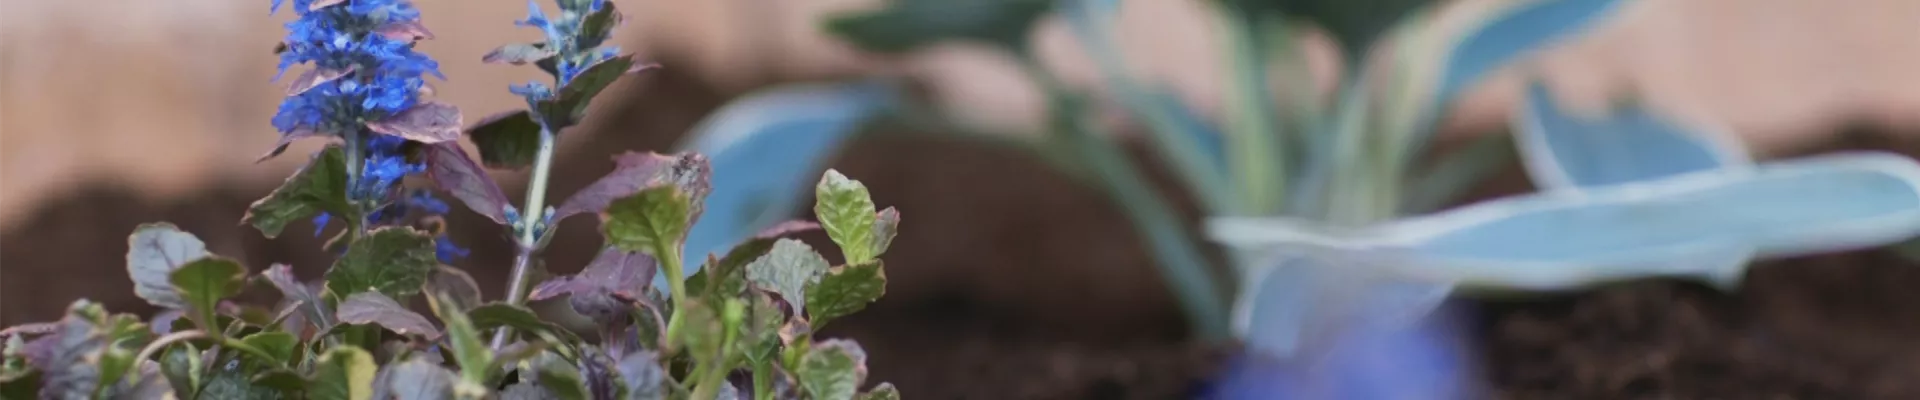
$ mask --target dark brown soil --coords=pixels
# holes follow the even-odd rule
[[[895,382],[910,399],[1156,399],[1204,396],[1233,353],[1231,348],[1188,343],[1183,320],[1133,232],[1118,211],[1096,192],[1017,153],[949,139],[876,134],[859,141],[835,167],[869,184],[878,203],[902,209],[906,222],[889,260],[890,293],[867,311],[834,324],[829,335],[859,339],[871,356],[872,379]],[[1571,295],[1515,301],[1468,302],[1476,356],[1496,398],[1599,399],[1631,398],[1828,399],[1920,398],[1920,290],[1920,269],[1887,255],[1866,253],[1772,262],[1754,269],[1744,290],[1732,294],[1674,282],[1640,282]],[[88,297],[121,311],[148,312],[124,276],[125,235],[139,222],[170,220],[205,239],[215,252],[238,257],[257,270],[276,262],[291,263],[301,277],[316,277],[330,260],[298,223],[276,241],[236,224],[244,207],[270,187],[220,187],[199,197],[160,204],[104,183],[54,201],[15,229],[0,233],[0,322],[9,325],[55,318],[72,298]],[[611,167],[607,157],[622,150],[662,150],[726,97],[692,77],[669,70],[647,79],[641,96],[618,108],[613,130],[568,139],[594,142],[562,160],[553,194],[577,190]],[[510,257],[502,231],[469,212],[452,217],[458,242],[474,248],[473,257],[461,263],[496,297]],[[562,228],[547,261],[553,271],[563,273],[580,269],[597,245],[592,224],[576,221]],[[256,287],[249,294],[269,300],[272,291]],[[1493,185],[1488,194],[1517,190],[1511,185]],[[509,194],[523,191],[518,182],[506,184]]]

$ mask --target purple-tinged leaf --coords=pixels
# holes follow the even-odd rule
[[[441,334],[424,316],[407,309],[391,298],[377,292],[362,292],[351,295],[339,305],[338,316],[343,323],[359,325],[374,324],[391,331],[406,335],[419,335],[433,340]]]
[[[652,152],[644,153],[628,151],[614,157],[615,169],[595,182],[577,192],[558,206],[555,212],[554,221],[560,221],[571,215],[604,211],[613,200],[632,195],[647,187],[657,183],[656,177],[675,162],[675,157]]]
[[[252,204],[241,222],[254,226],[268,238],[274,238],[291,222],[305,219],[316,213],[327,212],[336,215],[348,215],[352,209],[346,199],[346,174],[343,150],[337,146],[329,146],[314,156],[307,165],[286,180],[282,185],[267,196]]]
[[[540,126],[526,109],[495,114],[487,117],[466,132],[479,150],[481,162],[489,168],[510,169],[517,169],[525,167],[533,162],[539,145]]]
[[[331,328],[320,324],[330,320],[326,303],[307,285],[300,282],[292,272],[290,266],[286,264],[274,264],[261,273],[270,283],[281,292],[286,299],[299,302],[299,306],[306,319],[322,330]]]
[[[154,314],[149,323],[150,332],[156,335],[164,335],[172,332],[174,323],[185,315],[183,311],[175,309],[167,309]]]
[[[532,44],[510,44],[499,47],[484,55],[482,59],[483,63],[521,65],[556,56],[557,52],[549,48],[543,43],[534,43]]]
[[[608,246],[579,274],[547,280],[531,291],[529,300],[544,300],[564,294],[571,295],[569,302],[574,311],[603,324],[623,325],[632,310],[632,305],[619,299],[643,298],[647,285],[656,273],[658,266],[654,258],[638,252],[631,252]]]
[[[31,323],[19,325],[0,330],[0,338],[28,335],[42,335],[54,332],[61,326],[56,322],[43,322],[41,323]]]
[[[485,172],[482,168],[473,161],[457,142],[451,141],[424,146],[427,162],[427,174],[440,190],[445,191],[461,201],[474,211],[500,224],[506,224],[505,214],[509,201],[505,194]]]
[[[614,359],[604,351],[589,348],[582,352],[576,364],[588,395],[589,399],[614,399],[624,386]]]
[[[873,229],[873,240],[872,251],[876,257],[886,251],[897,234],[900,221],[900,213],[894,207],[888,207],[878,213]]]
[[[378,389],[393,397],[374,397],[378,399],[422,400],[455,398],[454,387],[456,378],[452,372],[422,357],[416,357],[389,367],[387,379]]]
[[[169,281],[170,274],[191,262],[208,256],[204,242],[191,234],[180,230],[169,222],[143,224],[136,228],[129,239],[129,250],[127,254],[127,268],[135,287],[135,294],[155,306],[182,310],[188,306]]]
[[[339,79],[356,70],[355,66],[349,65],[348,67],[340,69],[317,67],[310,69],[290,82],[286,92],[286,96],[297,96],[322,84]]]
[[[636,74],[653,70],[664,68],[663,65],[656,63],[650,63],[646,64],[641,64],[635,65],[626,70],[624,74]]]
[[[29,363],[42,373],[39,397],[57,399],[92,398],[100,382],[102,373],[99,361],[107,350],[109,338],[99,325],[106,312],[98,305],[81,299],[69,307],[67,316],[58,322],[59,328],[54,332],[28,343],[23,354]]]
[[[429,144],[456,141],[460,136],[464,125],[462,115],[458,108],[449,104],[434,102],[426,102],[417,105],[401,113],[382,120],[366,123],[367,127],[376,132],[397,136],[419,142]]]
[[[564,294],[574,294],[598,292],[608,294],[617,294],[631,298],[640,297],[645,285],[657,272],[658,265],[654,258],[638,252],[624,251],[612,246],[607,246],[587,267],[578,274],[549,280],[535,288],[529,295],[529,299],[538,301]]]
[[[309,11],[317,11],[326,7],[345,3],[349,0],[314,0],[309,7]]]
[[[638,351],[624,355],[620,360],[617,367],[623,384],[627,389],[628,399],[664,399],[668,394],[668,389],[665,383],[668,378],[666,371],[660,367],[657,353],[650,351]]]
[[[482,304],[481,294],[477,284],[471,276],[460,269],[445,265],[439,265],[429,279],[424,292],[431,294],[443,294],[453,301],[452,307],[460,311],[464,311]]]
[[[375,30],[374,33],[394,40],[405,41],[416,41],[430,39],[435,37],[424,25],[417,21],[408,21],[404,22],[394,22],[383,25]]]

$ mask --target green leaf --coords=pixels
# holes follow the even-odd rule
[[[127,254],[128,272],[134,284],[135,294],[153,305],[166,308],[183,309],[189,306],[174,290],[169,278],[171,272],[190,262],[208,256],[204,242],[191,234],[180,230],[171,223],[159,222],[139,225],[129,237],[129,250]]]
[[[253,375],[248,381],[254,386],[274,389],[285,395],[293,395],[306,392],[306,379],[292,370],[281,368],[274,368]]]
[[[245,268],[235,261],[214,256],[209,256],[190,262],[171,273],[169,279],[176,293],[187,303],[196,324],[204,328],[217,326],[217,307],[220,301],[238,294],[245,286],[247,274]]]
[[[527,110],[517,110],[490,115],[466,131],[479,151],[481,161],[486,167],[502,169],[519,169],[530,165],[534,160],[538,146],[540,127]]]
[[[623,75],[634,70],[633,55],[619,55],[587,67],[564,86],[558,89],[553,100],[540,102],[541,115],[548,120],[548,128],[556,131],[576,125],[583,119],[588,106],[593,98]]]
[[[872,251],[875,258],[886,252],[897,235],[900,216],[899,211],[891,206],[878,213],[873,229]]]
[[[559,53],[542,43],[531,43],[527,44],[510,44],[501,46],[491,51],[482,57],[482,62],[489,64],[503,64],[522,65],[556,56]]]
[[[292,361],[299,344],[299,340],[292,333],[273,331],[254,333],[242,338],[241,342],[273,357],[271,360],[261,360],[281,365],[285,365]]]
[[[282,398],[280,390],[270,387],[256,384],[242,368],[218,368],[208,379],[197,397],[202,399],[243,400],[276,400]],[[316,400],[327,399],[310,392],[310,398]]]
[[[879,220],[865,184],[849,179],[836,170],[829,169],[817,185],[815,212],[822,226],[840,247],[848,264],[857,264],[872,260],[878,254],[875,250],[875,228]]]
[[[806,288],[807,310],[815,331],[833,319],[854,313],[884,295],[886,279],[881,261],[877,260],[868,263],[834,267],[816,284]]]
[[[590,397],[583,379],[578,371],[573,366],[556,357],[547,359],[538,370],[539,384],[561,400],[588,400]]]
[[[760,365],[774,361],[774,356],[781,342],[780,332],[788,321],[788,313],[771,297],[763,293],[753,293],[746,311],[745,321],[741,328],[740,338],[737,342],[740,354],[752,365]]]
[[[757,260],[768,254],[782,236],[818,229],[818,224],[800,221],[787,221],[766,229],[729,250],[725,256],[716,260],[708,256],[709,262],[687,280],[687,288],[696,295],[704,296],[708,293],[715,293],[719,295],[731,295],[739,293],[745,289],[746,277],[743,270],[747,264]],[[709,282],[708,276],[719,276],[725,278]]]
[[[660,253],[677,251],[689,225],[690,199],[675,186],[663,185],[642,190],[634,195],[614,200],[608,207],[603,217],[602,231],[609,243],[623,250],[643,252],[656,258],[679,255]]]
[[[542,320],[528,308],[504,303],[491,303],[469,310],[467,315],[473,325],[480,330],[490,330],[502,327],[510,327],[516,331],[536,334],[555,344],[563,345],[560,351],[568,351],[575,344],[583,342],[570,331],[549,322]]]
[[[356,347],[347,346],[333,348],[320,358],[313,378],[309,381],[308,394],[312,400],[369,400],[373,393],[373,385],[377,369],[372,355],[365,351]]]
[[[340,257],[326,275],[327,287],[335,296],[348,296],[355,293],[375,291],[395,298],[418,293],[437,264],[434,237],[409,227],[383,227],[353,241],[346,253]]]
[[[391,298],[377,292],[363,292],[353,294],[340,303],[337,313],[339,320],[343,323],[359,325],[373,324],[403,335],[417,335],[432,340],[441,335],[425,317],[407,309]]]
[[[460,367],[463,385],[487,385],[493,353],[482,340],[477,329],[465,313],[453,308],[452,301],[444,294],[430,294],[428,297],[430,306],[442,322],[446,331],[446,335],[453,358]]]
[[[690,355],[703,362],[711,362],[707,359],[718,354],[725,330],[718,305],[707,299],[690,299],[684,304],[677,304],[680,310],[681,323],[677,338],[670,338],[685,346]]]
[[[857,397],[860,400],[900,400],[901,396],[898,390],[890,383],[883,382],[875,387],[871,390]]]
[[[403,112],[380,120],[367,122],[366,127],[374,132],[396,136],[425,144],[431,144],[456,141],[461,136],[464,124],[463,115],[457,107],[443,103],[427,101],[415,105]]]
[[[607,1],[602,3],[601,9],[586,16],[581,25],[581,36],[577,39],[579,48],[597,48],[610,36],[613,29],[620,25],[623,19],[622,14],[618,12],[613,2]]]
[[[795,313],[806,309],[806,295],[805,288],[819,282],[821,277],[831,267],[826,259],[814,251],[811,247],[796,239],[779,239],[768,254],[746,265],[746,278],[757,287],[777,294],[791,304]]]
[[[867,374],[865,363],[866,355],[856,342],[836,339],[817,343],[803,357],[797,373],[802,386],[810,397],[816,399],[853,399]]]
[[[282,185],[267,196],[252,204],[241,221],[258,229],[268,238],[273,238],[280,234],[289,222],[306,219],[319,212],[327,212],[339,217],[353,217],[346,195],[346,172],[343,152],[339,146],[329,146],[314,156],[307,165],[286,180]]]
[[[832,17],[826,22],[825,29],[831,34],[849,42],[865,51],[890,54],[904,53],[945,41],[961,41],[978,42],[1012,50],[1025,49],[1037,22],[1049,12],[1054,0],[978,0],[962,1],[940,0],[897,0],[880,9]]]
[[[8,399],[27,399],[36,398],[39,391],[39,383],[41,379],[41,372],[34,370],[30,370],[26,374],[0,379],[0,397]]]
[[[190,344],[173,346],[160,357],[161,373],[175,390],[176,394],[184,395],[181,398],[190,398],[197,393],[203,378],[198,364],[202,354]]]
[[[438,400],[454,398],[454,374],[443,367],[419,357],[415,357],[391,367],[387,381],[387,393],[397,400]]]

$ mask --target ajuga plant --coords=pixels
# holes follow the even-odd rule
[[[337,256],[323,277],[302,280],[282,263],[257,272],[208,250],[198,238],[167,223],[141,224],[130,237],[127,268],[139,297],[166,310],[150,318],[111,313],[86,300],[74,302],[63,319],[0,330],[0,399],[735,399],[895,399],[900,395],[889,383],[863,389],[867,373],[863,349],[850,340],[815,340],[819,329],[883,296],[886,280],[881,259],[898,230],[899,212],[876,209],[864,185],[829,169],[815,187],[817,223],[791,220],[775,224],[713,253],[687,254],[687,235],[706,210],[712,169],[703,154],[624,153],[615,158],[613,172],[553,207],[543,207],[542,194],[556,133],[581,121],[587,102],[621,75],[645,69],[604,43],[621,16],[605,0],[559,0],[560,15],[546,18],[535,3],[523,24],[546,34],[542,43],[506,46],[485,56],[486,61],[536,65],[556,78],[553,86],[535,83],[511,87],[529,106],[463,130],[458,109],[432,100],[423,76],[438,75],[436,62],[412,48],[415,41],[431,37],[407,0],[293,0],[287,39],[276,49],[283,69],[305,66],[272,121],[283,139],[264,158],[276,156],[299,138],[322,138],[329,143],[280,187],[252,205],[242,222],[273,238],[295,221],[311,220],[319,236],[331,225],[343,226],[325,246]],[[481,215],[512,228],[519,254],[506,300],[486,301],[470,275],[451,265],[467,253],[444,235],[449,207],[435,194],[450,195]],[[528,283],[553,225],[576,214],[598,214],[605,246],[580,273]],[[464,131],[479,146],[485,165],[508,169],[533,164],[535,178],[522,213],[457,142]],[[541,318],[522,304],[525,300],[562,299],[598,326],[594,343]],[[824,229],[846,261],[838,266],[790,234]],[[253,286],[270,286],[284,296],[271,308],[231,300]],[[687,277],[682,255],[705,267]],[[433,184],[413,188],[408,178],[418,175]],[[664,269],[666,285],[650,285]],[[429,313],[408,307],[422,299]]]
[[[1920,174],[1910,159],[1882,154],[1843,154],[1757,165],[1730,134],[1709,123],[1667,115],[1629,98],[1602,115],[1575,114],[1556,104],[1543,82],[1530,83],[1512,135],[1494,135],[1421,163],[1436,128],[1458,98],[1490,74],[1602,21],[1631,2],[1616,0],[1517,0],[1454,13],[1423,0],[1206,0],[1218,13],[1228,59],[1229,97],[1218,129],[1167,90],[1131,76],[1112,34],[1111,19],[1122,3],[1109,0],[891,0],[884,7],[832,17],[824,29],[866,52],[903,55],[940,42],[967,42],[998,50],[1020,65],[1049,98],[1048,134],[1032,145],[1113,196],[1146,239],[1202,338],[1237,336],[1262,353],[1288,357],[1355,328],[1416,320],[1452,294],[1576,289],[1611,281],[1647,277],[1690,277],[1731,288],[1751,259],[1887,244],[1920,233]],[[1144,123],[1156,148],[1208,216],[1205,236],[1189,233],[1119,151],[1111,134],[1088,118],[1096,98],[1060,79],[1036,60],[1029,38],[1039,21],[1054,13],[1064,18],[1123,108]],[[776,148],[818,149],[820,153],[781,153],[788,158],[824,157],[857,126],[842,120],[872,116],[878,108],[861,84],[771,94],[734,112],[756,115],[760,125],[718,124],[702,147],[712,153],[770,154]],[[1472,183],[1507,164],[1516,153],[1541,192],[1443,210]],[[1316,28],[1335,41],[1341,62],[1333,93],[1319,92],[1296,39]],[[1229,246],[1231,268],[1210,267],[1198,247],[1205,240]]]

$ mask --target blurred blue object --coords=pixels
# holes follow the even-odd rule
[[[1536,81],[1528,86],[1523,111],[1516,113],[1516,142],[1525,155],[1523,163],[1535,184],[1543,189],[1566,189],[1627,183],[1720,168],[1745,168],[1752,164],[1750,157],[1729,133],[1715,130],[1685,127],[1665,120],[1639,103],[1628,104],[1613,110],[1609,117],[1587,119],[1569,114],[1554,100],[1543,83]]]
[[[825,165],[866,122],[893,104],[897,91],[890,83],[876,81],[794,84],[767,89],[732,102],[706,118],[692,131],[681,150],[706,154],[711,161],[713,187],[705,202],[704,214],[688,234],[685,249],[685,273],[691,275],[700,269],[710,253],[721,252],[774,224],[789,219],[811,193],[810,189]],[[665,289],[667,276],[656,276],[655,287]]]
[[[1201,398],[1224,400],[1316,400],[1321,399],[1366,400],[1408,399],[1413,400],[1463,400],[1481,398],[1476,365],[1456,312],[1437,312],[1414,324],[1400,327],[1380,327],[1349,332],[1306,356],[1282,359],[1258,352],[1245,353],[1234,359]]]

